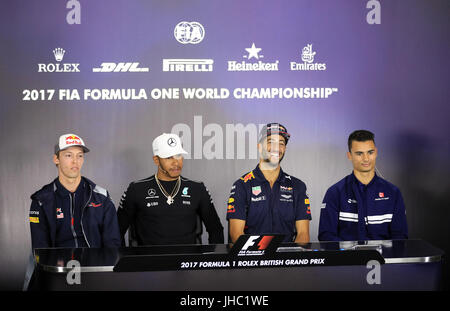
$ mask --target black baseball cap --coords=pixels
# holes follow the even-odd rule
[[[271,135],[280,135],[285,138],[285,143],[287,144],[290,137],[290,135],[287,131],[286,127],[285,127],[279,123],[269,123],[265,125],[264,125],[260,132],[259,138],[259,142],[260,142],[267,137]]]

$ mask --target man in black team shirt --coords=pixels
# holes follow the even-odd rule
[[[139,245],[196,244],[199,224],[198,218],[204,223],[209,237],[209,244],[220,244],[224,243],[223,227],[217,214],[208,190],[202,182],[196,182],[181,176],[183,165],[183,155],[188,153],[182,148],[180,139],[177,135],[164,133],[153,140],[153,160],[158,169],[156,174],[148,178],[132,182],[121,198],[118,213],[119,224],[122,240],[127,230],[131,226],[138,244]]]

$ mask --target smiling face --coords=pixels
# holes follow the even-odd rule
[[[67,180],[70,179],[72,180],[81,178],[81,169],[83,165],[84,161],[84,153],[82,148],[77,146],[73,146],[63,150],[59,152],[59,154],[53,156],[53,162],[57,165],[59,177]]]
[[[258,144],[258,148],[261,158],[261,162],[269,165],[273,167],[277,167],[282,160],[285,154],[286,148],[286,143],[284,138],[280,135],[269,135],[263,142]]]
[[[161,158],[157,156],[153,157],[154,162],[158,167],[157,177],[162,180],[173,180],[178,178],[181,174],[183,166],[183,155],[176,155],[168,158]]]
[[[370,140],[366,141],[352,141],[351,146],[350,152],[347,152],[347,157],[352,163],[354,170],[359,173],[365,173],[374,172],[375,168],[377,153],[377,149],[375,146],[374,141]]]

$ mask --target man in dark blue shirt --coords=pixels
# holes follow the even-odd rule
[[[84,154],[89,151],[80,137],[73,134],[67,134],[61,136],[55,147],[55,153],[52,159],[58,170],[58,177],[31,196],[32,201],[29,215],[32,243],[32,248],[67,247],[120,247],[120,239],[118,222],[115,208],[107,191],[81,175],[81,171],[84,161]]]
[[[397,187],[375,174],[375,167],[378,149],[375,147],[374,134],[365,130],[359,130],[354,132],[349,136],[347,157],[352,162],[353,172],[328,189],[322,203],[319,227],[319,241],[367,240],[408,239],[408,232],[404,202],[400,191]]]
[[[276,123],[269,123],[262,128],[260,135],[258,146],[260,161],[254,170],[245,174],[233,184],[228,202],[227,217],[229,224],[229,231],[232,242],[236,241],[241,234],[285,234],[285,241],[293,241],[301,243],[309,243],[309,224],[311,217],[309,199],[306,193],[306,186],[301,180],[287,174],[281,169],[280,165],[286,150],[286,146],[290,136],[283,125]]]

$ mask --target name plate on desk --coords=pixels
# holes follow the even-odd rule
[[[380,264],[386,263],[378,250],[374,248],[328,249],[316,249],[310,244],[300,246],[293,243],[293,247],[278,247],[284,236],[278,235],[243,235],[238,239],[233,247],[226,253],[221,253],[169,254],[148,255],[142,254],[137,255],[127,254],[121,257],[114,268],[115,272],[158,271],[187,270],[230,269],[264,268],[279,267],[299,267],[322,266],[353,265],[366,265],[370,260],[375,260]]]

